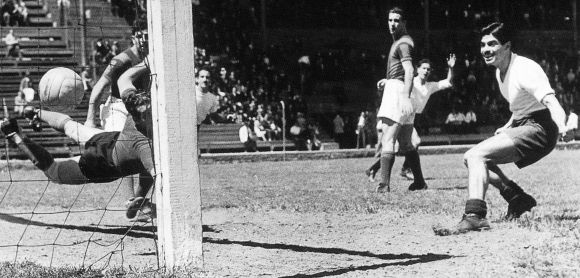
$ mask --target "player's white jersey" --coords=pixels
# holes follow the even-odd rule
[[[413,81],[412,102],[414,107],[415,113],[419,114],[422,113],[431,95],[436,92],[442,90],[447,89],[452,87],[452,84],[446,79],[436,82],[426,82],[425,84],[421,84],[421,81],[419,77],[415,77]]]
[[[515,117],[527,115],[546,108],[540,101],[547,95],[555,93],[551,87],[547,77],[540,65],[530,59],[512,53],[511,61],[503,81],[501,80],[499,68],[496,71],[496,76],[502,96],[509,102],[510,110]]]
[[[197,125],[199,125],[205,120],[208,115],[217,111],[219,107],[219,100],[218,96],[208,92],[207,93],[203,93],[199,90],[196,89],[196,94],[197,106],[196,104],[197,112]]]

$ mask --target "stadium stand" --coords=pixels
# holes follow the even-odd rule
[[[225,67],[228,75],[223,84],[225,96],[222,100],[221,118],[210,122],[213,126],[203,125],[200,134],[199,147],[204,152],[242,151],[243,147],[237,135],[240,120],[256,117],[259,106],[270,114],[270,119],[280,123],[280,99],[286,102],[287,129],[295,122],[297,112],[307,112],[306,118],[319,124],[322,142],[331,142],[329,126],[332,118],[324,115],[339,112],[350,121],[345,128],[347,133],[355,131],[352,127],[354,116],[361,111],[354,108],[372,111],[374,107],[364,104],[373,102],[373,97],[360,97],[365,84],[374,84],[374,80],[384,74],[381,55],[370,47],[358,50],[361,45],[372,41],[364,38],[382,38],[372,26],[367,30],[356,30],[356,41],[337,41],[333,34],[343,32],[340,28],[312,34],[303,30],[279,29],[270,38],[272,44],[261,48],[253,33],[237,23],[236,13],[224,13],[222,4],[218,1],[212,5],[195,7],[196,66],[210,66],[214,78],[219,78],[220,67]],[[492,127],[504,122],[507,108],[494,85],[493,74],[478,61],[478,52],[472,52],[470,33],[468,29],[453,32],[452,37],[446,30],[432,30],[432,39],[442,43],[432,46],[430,57],[436,61],[451,49],[457,52],[460,65],[455,89],[434,96],[418,127],[424,135],[423,143],[427,145],[477,142],[488,135]],[[80,35],[78,22],[69,22],[70,33],[56,25],[58,18],[57,0],[40,1],[26,0],[32,22],[29,27],[2,27],[0,33],[2,37],[12,28],[20,39],[23,60],[0,59],[0,94],[11,107],[23,72],[29,70],[34,87],[48,68],[59,66],[73,67],[78,66]],[[550,78],[553,86],[559,93],[560,101],[566,106],[578,108],[577,97],[580,78],[569,78],[571,72],[580,77],[580,69],[573,57],[564,51],[571,38],[568,30],[544,31],[523,32],[518,44],[522,53],[540,62]],[[131,11],[122,11],[105,1],[98,0],[84,2],[91,15],[87,20],[87,53],[93,53],[93,42],[98,39],[120,42],[120,49],[127,47],[130,34],[131,17],[126,17]],[[462,108],[475,107],[478,118],[477,133],[445,135],[441,125],[452,106]],[[54,148],[60,151],[70,147],[65,139],[58,140],[58,135],[47,132],[46,136]],[[280,140],[257,142],[260,150],[281,149]],[[75,1],[71,1],[69,18],[78,18],[79,9]],[[86,103],[82,104],[74,117],[82,120]],[[6,55],[6,46],[0,43],[0,58]],[[309,57],[308,65],[296,62],[304,57]],[[97,72],[104,66],[90,62]],[[553,51],[539,50],[547,43]],[[470,70],[476,78],[470,83]],[[61,152],[60,156],[68,156],[71,152]],[[344,78],[363,76],[355,80]],[[436,64],[436,72],[443,72]],[[303,84],[296,80],[307,80]]]

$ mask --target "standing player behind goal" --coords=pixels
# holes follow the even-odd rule
[[[91,92],[85,125],[89,127],[94,127],[98,126],[97,113],[100,113],[101,126],[108,131],[118,131],[122,129],[128,113],[121,99],[117,82],[120,76],[128,69],[142,62],[147,55],[148,51],[147,38],[147,21],[137,20],[134,28],[132,39],[133,45],[114,57],[110,62],[97,82]],[[101,99],[110,86],[110,94],[104,106],[100,109]]]
[[[155,170],[152,155],[152,148],[148,139],[131,125],[132,121],[126,121],[126,127],[121,131],[108,132],[100,129],[88,127],[71,119],[71,117],[65,114],[27,107],[25,115],[29,119],[35,117],[47,123],[56,130],[62,132],[79,144],[84,144],[84,150],[80,156],[56,162],[48,151],[22,134],[16,120],[12,119],[0,122],[0,131],[6,138],[14,143],[24,152],[37,168],[43,171],[50,181],[61,184],[107,183],[130,175],[139,174],[139,184],[135,193],[136,197],[128,201],[126,215],[129,219],[134,218],[139,210],[146,202],[145,196],[154,183]]]
[[[414,190],[427,188],[421,170],[419,156],[411,141],[411,137],[413,129],[414,114],[411,96],[413,84],[414,68],[412,61],[412,52],[414,45],[412,38],[408,34],[406,28],[406,20],[402,9],[395,7],[388,12],[388,26],[394,41],[389,51],[386,78],[379,81],[376,86],[384,88],[381,104],[376,117],[382,122],[381,150],[381,181],[376,190],[378,193],[389,192],[391,171],[395,160],[395,143],[399,141],[399,152],[404,153],[410,164],[415,180],[408,189]]]
[[[412,100],[415,113],[420,114],[422,113],[431,95],[439,91],[451,88],[454,75],[453,67],[455,66],[456,58],[455,54],[451,54],[447,59],[447,63],[449,67],[448,71],[447,78],[436,82],[431,81],[427,81],[432,71],[432,64],[430,60],[426,59],[420,60],[417,67],[417,75],[413,81],[413,85]],[[380,159],[368,169],[365,172],[370,181],[374,181],[374,178],[381,165],[380,166]],[[406,158],[401,171],[401,176],[413,179],[408,161]],[[421,140],[415,128],[413,130],[411,142],[416,150],[419,147]],[[379,131],[379,140],[383,140],[381,138],[382,134]],[[377,151],[378,153],[380,151],[378,146]]]
[[[462,233],[491,227],[486,219],[487,208],[484,200],[489,183],[499,189],[501,195],[508,203],[507,220],[518,218],[536,205],[536,201],[499,169],[498,164],[514,163],[520,168],[533,164],[551,152],[557,143],[559,134],[566,140],[569,140],[565,123],[565,113],[558,101],[546,75],[540,66],[535,62],[512,52],[512,30],[503,23],[495,22],[482,29],[481,35],[480,50],[486,64],[496,67],[496,77],[502,96],[508,101],[512,116],[505,125],[497,130],[494,136],[478,144],[465,153],[464,159],[469,175],[468,197],[463,218],[453,230],[433,228],[436,234],[442,235]]]
[[[152,138],[150,112],[150,91],[139,88],[139,86],[143,87],[149,79],[150,71],[144,61],[126,71],[118,80],[121,98],[127,107],[129,113],[135,121],[138,130],[147,135],[147,137]],[[219,97],[211,92],[211,76],[210,71],[206,68],[200,68],[196,74],[196,89],[197,126],[198,131],[203,121],[211,114],[217,111],[219,107]]]
[[[196,76],[196,98],[197,118],[197,122],[198,132],[202,123],[209,115],[218,111],[219,107],[219,97],[211,91],[211,76],[210,71],[206,68],[202,68],[197,71]]]

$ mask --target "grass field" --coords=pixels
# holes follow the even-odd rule
[[[193,277],[434,277],[576,277],[580,275],[580,150],[554,151],[539,163],[521,170],[512,165],[504,166],[505,172],[538,200],[538,207],[517,221],[507,222],[501,220],[508,206],[495,189],[490,189],[488,196],[488,217],[492,223],[492,230],[445,237],[435,236],[431,228],[435,225],[452,226],[460,220],[466,196],[466,169],[462,166],[462,154],[430,155],[421,157],[429,189],[421,192],[406,191],[410,182],[394,175],[390,194],[377,194],[373,192],[375,185],[367,181],[362,171],[373,161],[369,158],[201,165],[204,233],[204,271],[189,275]],[[0,247],[1,277],[77,276],[84,277],[102,276],[155,277],[156,263],[153,227],[149,224],[135,224],[124,219],[122,189],[117,184],[78,186],[47,185],[39,171],[7,168],[1,173],[0,198],[0,246],[12,245],[19,241],[23,247]],[[108,267],[105,272],[78,271],[96,261],[94,268]],[[29,214],[33,209],[37,212],[90,211],[67,214]],[[399,157],[394,168],[396,173],[403,161]],[[46,268],[52,258],[53,268]],[[181,271],[175,276],[189,276]]]

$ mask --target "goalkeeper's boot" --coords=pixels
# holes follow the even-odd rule
[[[134,219],[137,214],[148,202],[148,200],[143,197],[134,197],[130,199],[129,199],[126,204],[127,209],[126,212],[126,217],[129,219]]]
[[[29,120],[30,125],[34,131],[38,132],[42,131],[42,124],[38,116],[38,111],[40,111],[36,109],[32,106],[26,106],[24,109],[24,117]]]
[[[138,222],[149,223],[156,219],[156,206],[154,203],[148,202],[147,203],[143,205],[141,209],[135,217],[130,221],[134,222]]]

